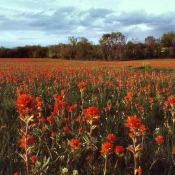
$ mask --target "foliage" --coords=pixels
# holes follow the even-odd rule
[[[167,57],[171,58],[175,57],[175,32],[168,32],[163,34],[160,39],[157,39],[152,36],[145,37],[145,42],[133,41],[125,41],[128,39],[120,32],[113,32],[111,33],[107,33],[102,35],[100,39],[98,44],[94,44],[84,37],[69,37],[67,43],[61,43],[45,47],[37,46],[28,46],[12,48],[8,48],[0,47],[0,58],[52,58],[72,60],[104,60],[108,61],[121,60],[133,60],[146,59]]]

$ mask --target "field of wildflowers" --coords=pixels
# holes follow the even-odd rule
[[[142,175],[173,175],[175,172],[175,64],[175,60],[165,61],[156,60],[148,62],[133,61],[123,62],[94,62],[42,60],[18,59],[0,60],[0,168],[0,175]]]

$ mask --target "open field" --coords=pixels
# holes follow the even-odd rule
[[[15,58],[11,59],[5,58],[0,58],[0,66],[2,63],[5,64],[24,63],[39,64],[47,64],[51,63],[53,67],[53,62],[55,67],[55,65],[66,66],[87,66],[125,66],[141,66],[148,65],[152,67],[160,67],[171,68],[175,68],[175,59],[156,59],[148,60],[124,61],[113,61],[109,62],[103,61],[90,61],[68,60],[50,59],[27,59],[29,58],[23,59]]]
[[[173,175],[175,171],[175,59],[170,59],[127,61],[116,62],[86,61],[72,61],[48,59],[0,59],[0,167],[0,175],[92,175],[169,175]]]

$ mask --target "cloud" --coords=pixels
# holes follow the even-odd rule
[[[74,7],[64,7],[58,9],[51,14],[47,15],[45,11],[37,12],[23,12],[19,13],[14,17],[8,17],[2,16],[3,20],[0,25],[0,30],[5,30],[3,29],[9,30],[13,29],[14,30],[34,30],[39,31],[37,30],[43,31],[48,33],[51,32],[58,32],[67,33],[67,31],[71,32],[73,30],[81,26],[90,28],[91,26],[94,27],[100,28],[102,26],[99,26],[100,20],[102,25],[104,24],[104,20],[106,16],[112,13],[112,11],[105,9],[96,9],[92,8],[88,10],[83,11],[79,11]]]
[[[145,11],[137,10],[139,11],[132,11],[128,12],[124,11],[120,13],[114,13],[110,15],[105,19],[105,23],[110,25],[113,24],[111,27],[112,28],[116,27],[119,31],[123,32],[129,36],[129,38],[132,38],[137,37],[141,39],[142,40],[149,35],[150,35],[154,36],[158,38],[159,37],[165,32],[167,32],[175,29],[175,20],[174,18],[175,14],[174,12],[161,14],[150,14]]]
[[[35,10],[26,11],[17,9],[10,12],[8,8],[8,13],[4,13],[0,12],[0,31],[1,37],[4,32],[6,32],[6,37],[8,31],[10,36],[13,34],[19,36],[18,39],[19,43],[24,43],[26,37],[26,42],[30,42],[30,38],[42,44],[44,43],[47,44],[53,42],[51,41],[58,42],[66,41],[69,36],[83,36],[97,43],[102,34],[112,32],[119,31],[125,34],[129,38],[139,38],[142,40],[149,35],[152,35],[156,37],[160,37],[164,32],[170,31],[175,28],[175,19],[174,21],[175,12],[159,14],[152,14],[147,12],[143,10],[124,11],[117,11],[112,9],[102,8],[98,8],[80,9],[74,6],[66,6],[53,9],[49,7],[47,10]],[[39,3],[39,0],[31,0],[35,3]],[[49,1],[47,0],[47,4]],[[5,6],[3,9],[5,10]],[[35,42],[33,41],[31,43]]]

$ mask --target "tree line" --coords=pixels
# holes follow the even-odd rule
[[[99,44],[94,44],[84,37],[79,38],[73,37],[69,37],[67,43],[61,43],[54,45],[43,47],[39,45],[35,46],[29,46],[10,48],[0,47],[0,58],[55,58],[73,60],[73,59],[78,60],[103,60],[107,61],[120,60],[134,60],[141,59],[164,58],[175,58],[175,32],[170,32],[164,33],[158,40],[153,36],[146,37],[144,42],[136,41],[127,41],[126,37],[120,32],[113,32],[111,33],[103,34],[99,40]]]

